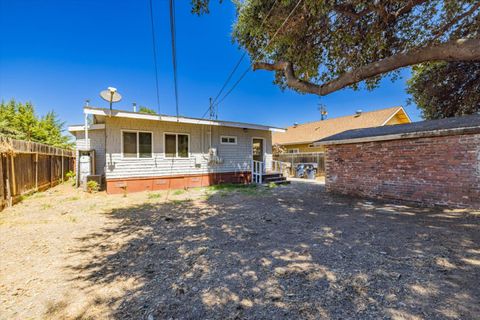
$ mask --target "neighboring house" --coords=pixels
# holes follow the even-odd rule
[[[161,115],[154,115],[89,107],[85,107],[84,112],[86,117],[91,117],[89,126],[82,125],[70,126],[69,130],[76,138],[79,180],[84,181],[82,175],[93,174],[103,176],[108,194],[146,190],[176,189],[180,188],[205,186],[225,182],[251,182],[252,166],[253,160],[262,162],[263,172],[271,171],[272,163],[272,132],[284,132],[284,129],[254,124]],[[80,166],[86,155],[90,157],[91,168],[89,172],[82,170]]]
[[[347,130],[398,124],[410,123],[411,121],[402,106],[367,112],[358,112],[354,115],[347,116],[318,121],[302,124],[295,125],[287,128],[286,132],[277,132],[273,133],[273,141],[274,145],[278,145],[290,153],[319,152],[324,152],[324,146],[317,147],[313,146],[314,142],[327,137]]]

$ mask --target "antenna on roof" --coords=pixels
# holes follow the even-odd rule
[[[112,113],[112,104],[118,102],[122,99],[121,95],[117,92],[117,89],[112,87],[108,87],[107,90],[104,90],[100,92],[100,97],[109,102],[110,110],[110,117]]]

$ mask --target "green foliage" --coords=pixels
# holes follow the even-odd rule
[[[162,194],[160,193],[148,193],[147,197],[149,198],[147,199],[158,199],[162,197]]]
[[[407,0],[385,1],[359,0],[339,0],[333,1],[303,0],[295,10],[298,0],[287,0],[277,1],[274,8],[275,0],[252,0],[246,1],[234,0],[237,10],[237,19],[233,27],[233,38],[242,47],[247,50],[253,62],[276,62],[287,61],[293,64],[296,77],[304,81],[319,85],[335,80],[347,72],[356,70],[391,56],[421,47],[443,43],[453,39],[478,37],[480,26],[480,10],[476,6],[479,0],[461,0],[417,1]],[[381,78],[386,76],[393,80],[398,79],[399,71],[398,70],[368,78],[364,83],[368,89],[377,87]],[[197,14],[208,13],[209,0],[192,0],[192,11]],[[284,73],[277,70],[274,82],[282,88],[286,88]],[[353,84],[352,88],[357,88],[358,84]],[[288,16],[287,24],[282,25]]]
[[[75,172],[74,172],[70,170],[71,171],[69,171],[64,175],[66,176],[68,180],[74,180],[76,175]]]
[[[12,100],[8,102],[1,101],[0,106],[0,134],[17,139],[43,143],[58,147],[71,147],[72,144],[69,137],[63,134],[64,123],[59,120],[57,115],[53,111],[49,112],[43,117],[38,117],[35,112],[34,107],[31,103],[22,103]]]
[[[181,195],[185,193],[185,191],[180,189],[179,190],[175,190],[173,193],[173,195]]]
[[[98,192],[100,188],[99,184],[95,181],[91,180],[87,182],[87,192],[92,193]]]
[[[154,110],[144,106],[140,106],[139,111],[139,113],[150,114],[155,115],[157,114]]]
[[[408,87],[407,92],[411,94],[412,98],[410,102],[414,101],[420,110],[421,108],[423,118],[428,119],[438,119],[469,114],[473,114],[480,111],[480,63],[450,62],[441,62],[418,65],[414,67],[412,77],[407,83]]]

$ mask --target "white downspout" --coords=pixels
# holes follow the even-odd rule
[[[86,150],[89,150],[90,149],[90,145],[88,137],[88,116],[85,112],[85,144]]]

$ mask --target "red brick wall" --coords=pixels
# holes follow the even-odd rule
[[[444,205],[456,207],[467,207],[480,208],[480,134],[457,135],[373,142],[329,146],[327,150],[326,171],[326,187],[328,191],[374,198],[402,200],[409,202],[416,202],[426,205]]]

